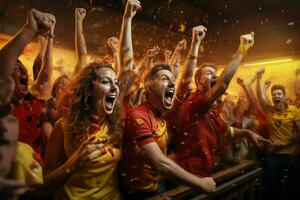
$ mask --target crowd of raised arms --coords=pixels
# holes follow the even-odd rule
[[[74,67],[72,76],[62,75],[52,83],[53,40],[56,20],[54,15],[33,9],[28,12],[26,23],[20,30],[0,51],[0,199],[24,198],[32,199],[145,199],[162,193],[172,185],[185,185],[209,194],[216,191],[216,183],[210,176],[236,157],[253,158],[253,153],[259,150],[264,170],[265,199],[280,199],[282,195],[294,195],[299,174],[297,153],[299,149],[300,113],[297,107],[299,103],[287,102],[283,84],[273,84],[271,88],[271,101],[266,97],[271,81],[261,82],[265,69],[258,70],[248,82],[238,77],[237,82],[245,92],[236,102],[225,92],[244,57],[254,44],[254,32],[240,36],[240,43],[231,61],[218,77],[216,65],[209,63],[197,66],[199,48],[206,35],[207,29],[201,25],[193,27],[191,34],[192,39],[185,61],[181,63],[187,44],[186,40],[179,41],[174,51],[164,50],[165,60],[160,63],[153,63],[153,58],[161,51],[158,46],[148,50],[142,60],[137,65],[133,58],[134,51],[132,33],[133,18],[141,7],[139,0],[128,0],[124,12],[119,38],[110,37],[107,42],[113,53],[113,64],[106,61],[89,62],[83,31],[83,22],[87,11],[83,8],[75,8],[75,44],[77,55],[77,63]],[[40,50],[33,64],[33,84],[28,86],[29,79],[27,69],[18,58],[26,46],[37,37],[40,44]]]

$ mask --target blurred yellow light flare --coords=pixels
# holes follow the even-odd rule
[[[287,62],[293,61],[293,60],[292,58],[289,58],[285,59],[279,59],[267,61],[258,62],[252,63],[244,64],[244,66],[253,66],[264,65],[273,64]]]

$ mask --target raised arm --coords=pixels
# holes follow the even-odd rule
[[[41,68],[42,68],[42,62],[45,54],[47,43],[47,38],[44,37],[46,36],[41,35],[39,37],[38,35],[38,40],[40,45],[40,49],[37,56],[36,57],[34,61],[33,68],[32,66],[33,70],[33,77],[34,81],[36,80]]]
[[[184,67],[182,75],[180,78],[176,95],[181,100],[183,100],[186,92],[188,89],[191,82],[192,82],[195,69],[197,62],[198,55],[199,49],[201,42],[204,38],[207,30],[205,27],[200,25],[201,26],[197,26],[192,29],[192,40],[188,55],[184,65]]]
[[[0,78],[5,78],[11,75],[15,68],[16,63],[18,58],[21,54],[26,45],[38,34],[42,34],[48,31],[50,27],[50,23],[48,19],[45,14],[34,9],[31,9],[28,14],[27,17],[27,21],[23,28],[0,50]]]
[[[213,179],[209,177],[200,178],[186,171],[173,161],[164,155],[161,151],[159,147],[156,142],[152,142],[143,146],[141,148],[143,152],[146,157],[150,162],[151,165],[163,176],[184,185],[196,188],[206,192],[211,192],[215,191],[216,188],[215,183]]]
[[[119,55],[118,51],[119,47],[119,42],[118,38],[114,37],[110,37],[107,41],[107,45],[109,46],[112,51],[114,60],[114,67],[117,75],[119,75],[121,70],[121,67]]]
[[[211,104],[215,101],[222,95],[224,94],[228,87],[232,78],[236,72],[238,67],[241,62],[243,57],[247,54],[248,50],[253,46],[254,42],[254,34],[253,32],[250,34],[242,35],[240,38],[240,45],[237,52],[231,61],[222,73],[220,77],[217,81],[215,85],[206,93],[206,97],[208,101],[209,104]]]
[[[119,53],[121,68],[121,74],[126,71],[131,70],[133,67],[133,57],[132,36],[132,18],[136,15],[137,11],[137,10],[141,8],[140,2],[137,0],[128,0],[126,6],[125,11],[123,16],[122,27],[121,26],[120,40],[119,38],[120,44]]]
[[[145,55],[144,57],[139,64],[134,70],[135,72],[138,76],[140,80],[144,80],[145,75],[151,67],[152,61],[154,58],[154,57],[158,55],[160,51],[160,48],[158,46],[154,46],[153,48],[147,50]]]
[[[132,37],[132,33],[131,35],[132,29],[132,19],[135,15],[137,11],[137,10],[141,8],[140,2],[136,0],[128,0],[126,6],[125,11],[123,16],[123,20],[121,30],[120,37],[119,41],[120,41],[119,51],[120,63],[121,68],[120,69],[120,76],[118,77],[119,83],[118,85],[120,89],[120,95],[119,93],[118,103],[119,107],[122,107],[123,102],[123,98],[127,95],[130,88],[136,76],[133,70],[133,56]]]
[[[249,83],[245,83],[244,80],[239,77],[237,79],[237,83],[241,86],[245,93],[248,101],[250,105],[249,108],[249,110],[254,108],[256,105],[256,101],[255,97],[251,88],[251,86],[253,83],[256,77],[256,74],[253,79],[252,77]]]
[[[171,59],[172,55],[172,51],[168,49],[166,49],[164,50],[165,64],[171,65],[170,64]]]
[[[178,77],[179,71],[179,67],[180,67],[179,63],[181,60],[182,54],[186,49],[186,47],[187,43],[185,39],[183,39],[179,41],[175,49],[169,62],[170,67],[171,67],[174,78],[177,79]]]
[[[265,71],[265,69],[263,68],[259,70],[258,70],[256,75],[257,79],[257,96],[259,103],[262,108],[262,109],[266,109],[268,106],[268,101],[266,96],[265,91],[262,85],[261,80]]]
[[[85,67],[88,61],[86,44],[83,31],[83,19],[85,18],[86,14],[86,10],[83,8],[76,8],[75,11],[75,46],[78,58],[77,59],[77,63],[73,73],[73,75],[75,75],[79,72],[80,72],[83,67]]]
[[[50,28],[47,40],[46,52],[45,53],[42,64],[42,68],[40,70],[36,80],[35,81],[32,86],[32,89],[36,89],[37,90],[39,95],[42,97],[46,98],[50,96],[51,88],[52,67],[52,54],[53,46],[54,30],[56,21],[54,16],[49,14],[47,14],[47,16],[50,22]]]

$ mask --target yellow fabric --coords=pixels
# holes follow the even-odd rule
[[[281,145],[286,145],[291,142],[294,138],[296,133],[295,134],[294,122],[298,120],[300,120],[300,110],[296,108],[296,107],[292,105],[288,105],[287,109],[281,112],[277,112],[273,109],[269,109],[267,116],[268,120],[268,125],[270,132],[270,139],[274,144]],[[282,154],[293,154],[295,150],[295,146],[291,146],[283,149],[277,152],[277,153]]]
[[[36,87],[35,85],[31,85],[33,86],[29,87],[28,92],[29,90],[30,94],[37,98],[41,100],[45,100],[45,101],[51,97],[49,95],[47,96],[42,95]]]
[[[118,188],[117,170],[117,166],[121,156],[121,150],[113,147],[109,144],[104,147],[107,148],[112,148],[114,156],[108,152],[104,155],[92,161],[87,161],[91,163],[86,163],[85,167],[78,172],[72,175],[65,184],[63,188],[55,195],[55,199],[70,199],[75,200],[98,199],[107,200],[105,199],[114,200],[122,199],[121,198]],[[65,123],[62,123],[64,128],[64,146],[67,157],[70,157],[74,151],[71,147],[67,134],[67,127]],[[108,132],[109,130],[107,124],[104,124],[101,128],[96,134],[96,139],[101,139],[108,138]]]
[[[34,150],[28,145],[24,143],[20,142],[18,142],[16,156],[12,166],[12,178],[21,182],[23,182],[29,185],[42,184],[43,184],[43,181],[42,168],[39,163],[35,160],[34,155]]]

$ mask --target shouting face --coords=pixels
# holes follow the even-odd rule
[[[28,94],[28,75],[27,70],[19,60],[16,65],[16,67],[12,75],[13,78],[15,82],[15,95],[22,97]]]
[[[105,116],[112,113],[118,97],[119,93],[119,88],[117,85],[116,74],[112,69],[105,67],[104,68],[100,68],[97,72],[97,76],[98,76],[97,80],[94,81],[93,93],[92,95],[93,107],[98,115],[103,116]]]
[[[284,108],[285,104],[285,97],[284,92],[280,89],[275,89],[277,90],[273,90],[271,94],[272,95],[272,99],[274,106],[275,109],[278,110],[282,110]]]
[[[147,98],[150,103],[156,107],[159,111],[163,112],[167,110],[171,109],[175,95],[175,82],[174,78],[172,74],[169,70],[160,70],[160,71],[156,73],[154,77],[152,79],[148,80],[147,87]]]
[[[216,70],[212,67],[208,66],[204,66],[206,67],[201,68],[201,73],[197,78],[196,82],[197,86],[197,89],[201,88],[200,87],[204,89],[205,92],[209,90],[216,82],[217,81]]]

